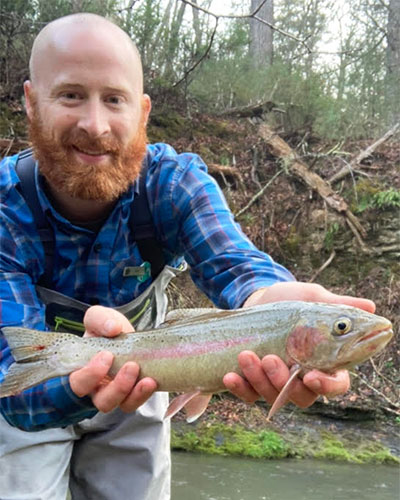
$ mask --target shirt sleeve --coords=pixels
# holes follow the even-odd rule
[[[166,160],[160,171],[161,186],[167,186],[160,195],[161,216],[158,220],[170,247],[183,253],[191,269],[191,276],[196,285],[220,308],[239,308],[253,292],[263,287],[267,287],[277,282],[294,281],[293,275],[284,267],[276,262],[267,254],[258,250],[243,232],[236,222],[216,181],[207,174],[205,165],[197,155],[185,154],[177,156],[172,168],[172,160]],[[170,182],[166,182],[163,176],[170,176]]]
[[[41,245],[35,233],[33,221],[29,219],[29,212],[16,192],[7,197],[2,190],[0,220],[0,327],[18,325],[43,330],[45,329],[45,313],[43,304],[39,301],[32,280],[40,273],[41,251]],[[0,412],[10,424],[26,431],[36,431],[51,427],[62,427],[93,416],[97,411],[89,398],[77,398],[71,390],[66,376],[50,380],[23,392],[15,396],[0,398]],[[0,383],[4,380],[9,367],[14,361],[5,337],[0,332]]]

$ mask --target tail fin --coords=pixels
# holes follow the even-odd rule
[[[67,374],[62,372],[62,368],[55,363],[49,363],[50,358],[54,358],[56,351],[56,347],[60,342],[60,336],[67,335],[50,332],[46,332],[17,327],[3,327],[2,331],[7,341],[16,362],[11,365],[4,379],[0,384],[0,397],[5,397],[17,394],[28,388],[54,377]]]

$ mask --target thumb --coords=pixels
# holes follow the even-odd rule
[[[84,317],[84,323],[86,330],[85,336],[95,336],[114,337],[122,333],[130,333],[135,330],[129,321],[124,315],[113,309],[97,305],[89,308]]]

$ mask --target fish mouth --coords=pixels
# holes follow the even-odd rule
[[[346,370],[362,363],[371,357],[382,351],[393,337],[392,325],[389,323],[384,326],[366,334],[351,344],[352,345],[345,346],[338,352],[338,357],[342,361],[334,365],[335,370],[345,368]]]
[[[389,337],[388,341],[393,335],[392,325],[390,324],[385,327],[374,331],[367,334],[362,337],[355,342],[355,345],[358,345],[363,344],[371,340],[377,340],[379,336],[380,337]]]

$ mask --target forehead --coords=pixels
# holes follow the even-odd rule
[[[31,68],[34,78],[34,83],[40,86],[57,85],[64,82],[85,85],[95,83],[103,83],[107,86],[120,87],[133,90],[140,90],[142,83],[142,74],[140,60],[134,47],[126,35],[113,29],[101,27],[95,30],[93,26],[85,29],[78,25],[58,30],[50,33],[39,42],[32,53]]]

